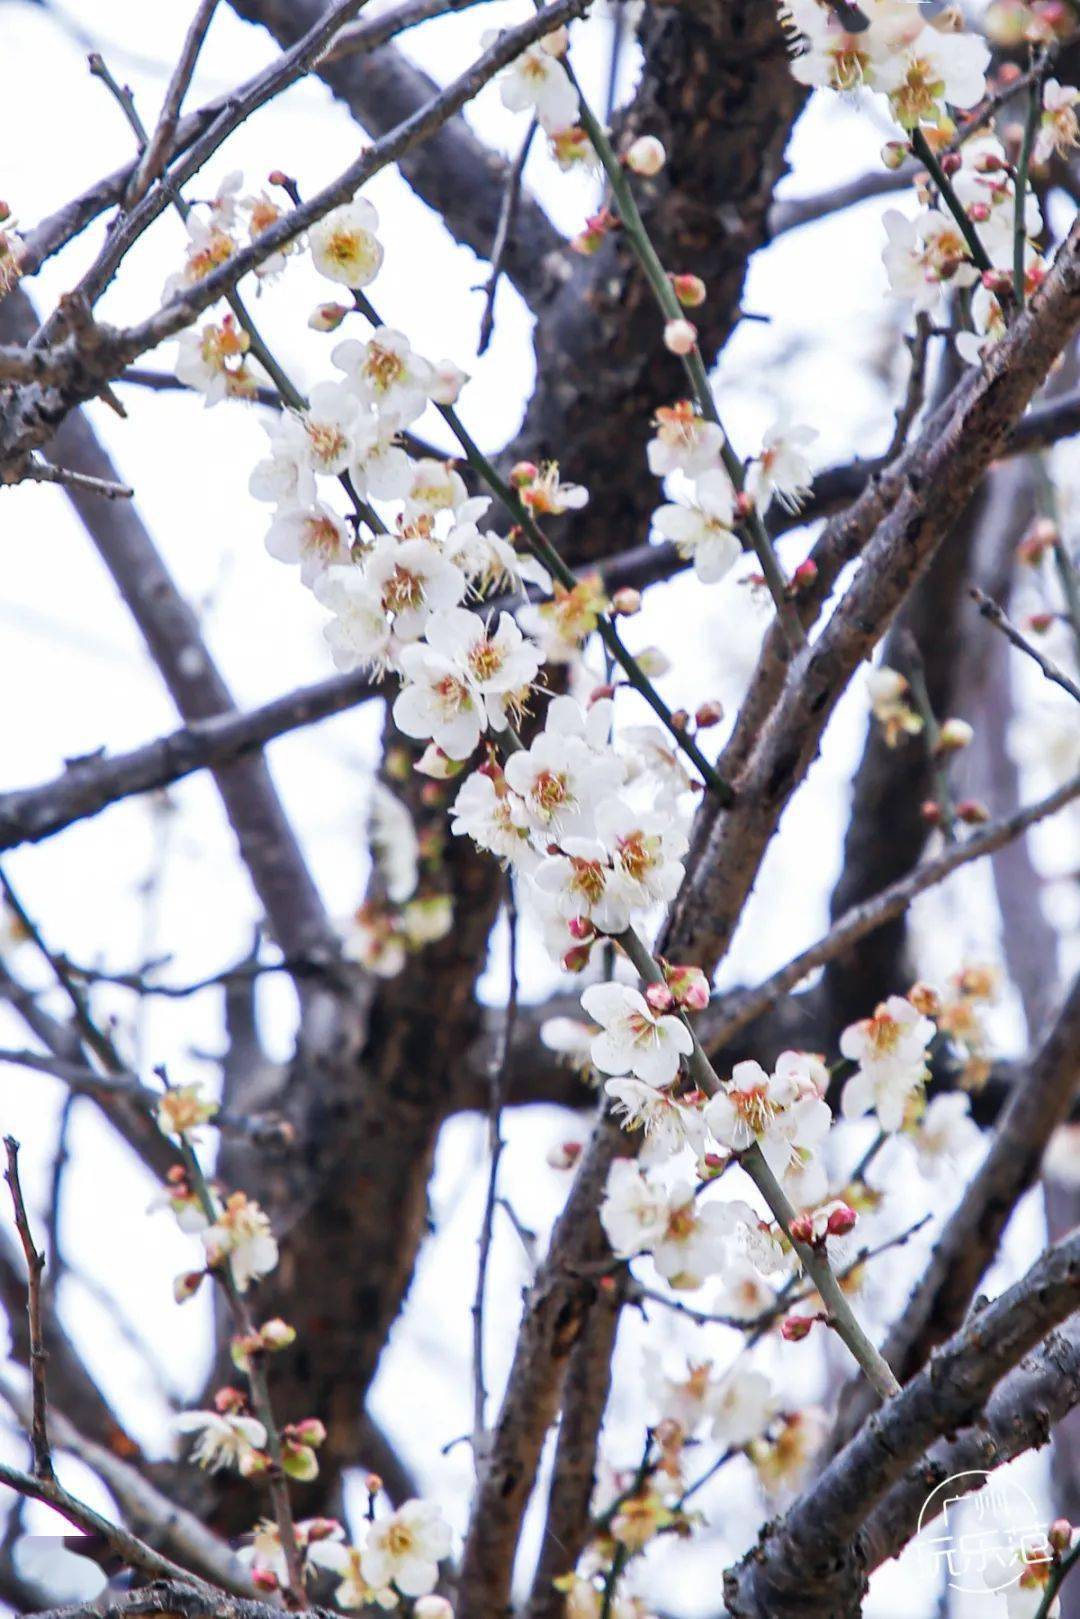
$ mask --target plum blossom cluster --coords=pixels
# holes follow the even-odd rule
[[[340,1522],[329,1517],[298,1520],[293,1527],[306,1583],[327,1581],[336,1606],[349,1612],[375,1607],[390,1611],[405,1605],[415,1619],[453,1619],[453,1611],[446,1599],[432,1595],[439,1578],[439,1563],[451,1552],[451,1533],[437,1506],[421,1499],[410,1499],[393,1511],[379,1517],[374,1511],[363,1526],[360,1540],[350,1543]],[[277,1592],[288,1585],[288,1570],[278,1524],[264,1518],[238,1553],[260,1591]],[[372,1474],[367,1481],[373,1504],[382,1482]]]

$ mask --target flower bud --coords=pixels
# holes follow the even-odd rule
[[[806,1244],[812,1242],[814,1233],[812,1216],[806,1212],[797,1216],[792,1221],[790,1227],[790,1234],[795,1241]]]
[[[963,823],[969,825],[984,824],[990,820],[990,812],[986,805],[980,801],[973,799],[965,799],[956,805],[956,817]]]
[[[1061,536],[1057,525],[1052,519],[1044,517],[1035,521],[1026,532],[1017,549],[1017,559],[1031,567],[1040,563],[1049,550],[1053,549]]]
[[[1060,1517],[1052,1523],[1048,1532],[1048,1541],[1055,1552],[1062,1553],[1069,1550],[1072,1544],[1073,1528],[1068,1518]]]
[[[660,678],[671,670],[671,660],[657,647],[647,647],[637,654],[636,660],[641,671],[651,679]]]
[[[193,1297],[201,1285],[206,1275],[206,1271],[193,1271],[179,1274],[174,1280],[173,1287],[173,1294],[175,1302],[182,1303]]]
[[[1002,269],[991,269],[983,273],[981,280],[983,287],[994,295],[1009,294],[1012,289],[1012,274]]]
[[[335,302],[328,302],[318,305],[309,315],[307,325],[312,329],[319,331],[328,332],[336,330],[340,325],[349,311],[345,306]]]
[[[342,1532],[342,1526],[337,1519],[326,1517],[316,1517],[306,1520],[306,1537],[309,1544],[314,1543],[339,1536]]]
[[[842,1236],[848,1234],[854,1227],[857,1222],[856,1212],[846,1203],[840,1203],[830,1214],[826,1226],[827,1234],[834,1236]]]
[[[987,222],[992,214],[988,203],[980,201],[969,205],[966,211],[972,222],[978,224]]]
[[[650,983],[645,989],[644,993],[647,1003],[656,1014],[663,1014],[669,1012],[674,1004],[674,996],[666,984],[658,983]]]
[[[676,731],[684,731],[688,728],[690,721],[690,717],[689,712],[685,709],[677,709],[672,712],[670,716],[670,724],[672,729]]]
[[[950,177],[958,173],[962,166],[963,160],[960,153],[944,153],[940,160],[940,166],[944,174]]]
[[[590,707],[600,701],[609,700],[614,696],[615,688],[612,683],[602,683],[593,688],[588,697],[586,706]]]
[[[276,1592],[279,1587],[278,1579],[275,1573],[270,1569],[258,1566],[253,1566],[250,1573],[251,1581],[259,1590],[269,1593]]]
[[[454,1619],[454,1609],[447,1599],[438,1595],[430,1594],[421,1597],[414,1602],[412,1610],[413,1619]]]
[[[318,1419],[313,1417],[303,1419],[298,1423],[289,1425],[284,1431],[291,1437],[293,1437],[303,1444],[315,1447],[321,1446],[325,1441],[327,1434],[326,1426]]]
[[[940,755],[959,751],[969,746],[974,736],[974,729],[969,723],[953,716],[945,720],[939,729],[936,750]]]
[[[737,493],[734,505],[736,518],[741,521],[747,519],[755,509],[753,498],[744,490]]]
[[[565,953],[562,959],[562,966],[564,971],[575,973],[583,971],[588,964],[590,956],[591,944],[583,944],[572,948]]]
[[[567,926],[571,936],[579,941],[592,941],[596,933],[594,925],[589,918],[581,916],[569,919]]]
[[[782,1338],[790,1342],[797,1342],[807,1337],[814,1324],[814,1318],[795,1315],[789,1315],[781,1322],[780,1333]]]
[[[677,1004],[687,1010],[699,1011],[708,1005],[710,994],[709,982],[701,968],[691,964],[681,965],[664,964],[664,971],[667,984]]]
[[[611,599],[610,612],[615,616],[631,616],[640,611],[642,603],[642,597],[639,590],[629,587],[623,587],[615,591]]]
[[[891,140],[886,142],[881,151],[881,161],[887,169],[895,171],[901,168],[910,155],[910,148],[908,143],[897,140]]]
[[[685,273],[671,276],[672,285],[680,304],[687,308],[698,308],[705,302],[707,291],[704,281],[697,275]]]
[[[546,1161],[551,1168],[559,1170],[568,1170],[574,1167],[580,1157],[582,1150],[582,1145],[580,1141],[567,1140],[551,1147],[546,1154]]]
[[[795,568],[791,581],[791,589],[793,594],[798,595],[810,588],[816,583],[819,571],[817,565],[812,558],[807,558]]]
[[[625,162],[632,171],[641,176],[651,178],[658,174],[666,163],[666,151],[661,141],[654,136],[642,135],[635,140],[626,153]]]
[[[924,823],[930,826],[937,826],[941,820],[941,811],[940,806],[935,799],[927,799],[920,806],[920,816]]]
[[[670,352],[679,356],[686,356],[692,352],[697,342],[697,330],[693,323],[683,318],[668,320],[664,329],[664,344]]]
[[[909,990],[907,998],[921,1015],[935,1019],[941,1014],[941,1000],[937,991],[929,984],[919,981]]]
[[[711,1178],[722,1172],[726,1167],[730,1159],[729,1155],[725,1155],[712,1152],[706,1152],[701,1161],[705,1173],[703,1178]]]
[[[383,1490],[383,1480],[381,1476],[374,1472],[370,1472],[366,1477],[364,1483],[365,1490],[369,1496],[376,1496]]]
[[[698,730],[707,729],[719,723],[724,718],[724,709],[722,703],[717,700],[708,700],[700,705],[694,714],[695,725]]]
[[[469,374],[449,360],[443,358],[435,368],[430,397],[436,405],[451,406],[455,404],[464,386],[469,381]]]
[[[259,1330],[259,1335],[262,1347],[269,1352],[279,1352],[291,1346],[295,1341],[297,1336],[296,1329],[280,1318],[273,1318],[263,1324]]]
[[[1055,614],[1048,612],[1040,612],[1028,616],[1025,627],[1037,634],[1045,634],[1051,627],[1055,620]]]
[[[244,1410],[247,1403],[245,1394],[240,1390],[232,1386],[223,1386],[214,1393],[213,1403],[216,1410],[221,1414],[235,1414]]]
[[[428,744],[419,760],[415,761],[413,765],[414,771],[430,778],[436,782],[452,779],[461,773],[467,761],[452,760],[433,742]]]

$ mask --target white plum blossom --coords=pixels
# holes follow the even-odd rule
[[[944,282],[959,287],[974,285],[979,273],[971,260],[968,246],[954,221],[936,209],[925,210],[913,222],[898,211],[889,209],[883,217],[888,240],[882,254],[891,292],[896,297],[910,302],[915,313],[930,313],[938,307]]]
[[[355,290],[365,287],[375,279],[383,260],[383,248],[374,233],[378,226],[378,215],[373,205],[361,196],[333,210],[309,229],[308,240],[314,266],[324,277]]]
[[[343,672],[363,667],[379,672],[390,662],[396,651],[397,644],[384,608],[382,595],[359,568],[350,565],[330,567],[316,579],[313,588],[316,599],[334,615],[323,631],[336,667]]]
[[[881,69],[906,38],[914,38],[923,24],[918,9],[902,0],[870,0],[861,8],[869,26],[854,33],[846,29],[836,12],[814,0],[788,0],[785,9],[802,46],[790,65],[795,80],[811,88],[830,88],[841,93],[877,86]]]
[[[1071,85],[1063,85],[1055,79],[1047,79],[1043,89],[1042,111],[1033,151],[1034,162],[1046,165],[1055,154],[1066,159],[1080,141],[1080,124],[1076,110],[1080,97],[1080,90]]]
[[[266,425],[266,430],[270,439],[270,455],[254,466],[249,481],[249,490],[254,498],[280,505],[308,507],[314,503],[316,496],[315,479],[311,463],[310,448],[299,416],[291,411],[286,411]]]
[[[479,846],[515,867],[528,870],[537,862],[530,839],[530,823],[523,800],[508,787],[500,772],[498,779],[484,771],[473,771],[462,784],[451,810],[451,829],[454,835],[468,836]]]
[[[682,401],[671,407],[661,407],[655,414],[656,435],[647,445],[647,464],[654,476],[663,477],[679,470],[689,477],[696,478],[718,467],[720,453],[724,443],[724,434],[719,425],[700,416],[689,401]]]
[[[405,683],[393,706],[394,723],[407,735],[420,739],[431,738],[450,759],[465,760],[475,751],[487,722],[483,699],[457,663],[419,642],[405,646],[398,659]]]
[[[315,1543],[309,1554],[309,1562],[336,1575],[339,1582],[333,1594],[338,1607],[348,1610],[358,1610],[370,1604],[379,1602],[380,1593],[373,1591],[363,1574],[362,1561],[363,1547],[343,1544],[340,1540],[326,1540]]]
[[[353,431],[358,412],[357,401],[343,386],[333,382],[321,382],[312,390],[308,409],[300,414],[305,452],[311,470],[318,474],[335,476],[346,470],[353,455]]]
[[[245,398],[254,395],[257,381],[255,370],[247,356],[251,337],[239,326],[233,314],[226,314],[220,324],[208,323],[200,329],[189,328],[178,334],[175,373],[178,380],[203,395],[206,408],[226,398]]]
[[[802,1095],[790,1066],[770,1075],[755,1061],[743,1061],[734,1066],[730,1083],[710,1099],[705,1111],[706,1124],[716,1140],[734,1152],[742,1152],[755,1143],[776,1175],[784,1175],[798,1151],[811,1156],[827,1132],[831,1121],[831,1111],[815,1090]]]
[[[981,1138],[979,1129],[970,1113],[970,1097],[962,1091],[952,1091],[932,1098],[911,1136],[920,1169],[930,1177],[943,1176],[955,1170],[956,1163],[976,1146]]]
[[[278,1263],[278,1246],[272,1232],[269,1219],[258,1203],[238,1191],[229,1195],[214,1221],[201,1233],[208,1266],[215,1267],[228,1261],[233,1281],[239,1293],[246,1292],[252,1282],[271,1272]]]
[[[406,425],[416,419],[424,410],[433,378],[431,364],[413,352],[407,336],[394,329],[380,325],[367,341],[348,339],[338,344],[331,353],[332,362],[344,373],[349,384],[361,401],[375,409],[381,417],[392,420],[399,426]]]
[[[788,511],[796,511],[809,492],[813,473],[803,448],[818,437],[816,429],[791,424],[786,415],[781,415],[764,436],[760,455],[751,462],[746,475],[746,491],[761,511],[766,509],[774,496]]]
[[[421,516],[433,517],[443,510],[456,512],[468,502],[466,487],[460,475],[450,462],[424,457],[411,462],[409,486],[405,493],[405,516],[410,522]],[[481,512],[487,509],[490,500],[483,498],[477,501]]]
[[[624,1128],[629,1131],[642,1128],[645,1138],[640,1155],[643,1164],[665,1161],[687,1146],[699,1157],[704,1151],[706,1135],[705,1126],[700,1109],[640,1080],[629,1078],[613,1078],[605,1081],[605,1092],[612,1100],[614,1113],[622,1118]]]
[[[600,1218],[613,1253],[619,1258],[627,1258],[650,1249],[666,1232],[668,1220],[668,1200],[663,1185],[647,1176],[635,1161],[618,1157],[610,1166],[600,1210]]]
[[[776,1414],[777,1404],[770,1380],[762,1372],[737,1365],[712,1387],[709,1396],[709,1410],[712,1420],[712,1438],[725,1448],[740,1449],[765,1431]]]
[[[665,812],[638,813],[621,797],[611,796],[598,803],[595,816],[596,835],[613,866],[615,887],[624,894],[631,910],[640,910],[657,903],[669,903],[675,896],[685,874],[680,857],[686,852],[688,840],[681,823]]]
[[[677,1184],[668,1194],[666,1223],[663,1234],[653,1243],[651,1257],[656,1270],[674,1290],[694,1290],[701,1286],[707,1277],[722,1271],[726,1261],[729,1237],[751,1217],[749,1207],[740,1201],[706,1201],[699,1197],[695,1186],[688,1181]]]
[[[365,579],[380,596],[384,610],[392,615],[394,634],[401,641],[415,641],[423,635],[432,614],[457,605],[465,594],[466,582],[459,569],[449,562],[436,544],[424,539],[399,540],[385,535],[375,545],[366,563]]]
[[[406,683],[394,705],[394,720],[407,735],[432,739],[450,759],[467,759],[474,750],[485,727],[500,731],[506,728],[508,703],[531,684],[539,669],[540,657],[536,648],[525,640],[511,616],[503,612],[494,631],[477,615],[463,609],[450,609],[434,615],[426,626],[426,643],[406,647],[398,659]]]
[[[507,784],[521,797],[529,823],[540,832],[565,835],[588,830],[596,800],[618,785],[621,778],[621,768],[614,756],[609,760],[595,757],[582,738],[550,730],[550,719],[548,728],[536,737],[528,749],[513,753],[506,761],[505,772]]]
[[[667,503],[654,512],[653,522],[656,529],[665,539],[675,544],[682,556],[692,560],[696,575],[704,583],[717,582],[729,572],[741,556],[741,545],[733,530],[735,522],[734,491],[726,473],[718,468],[698,476],[689,504]]]
[[[935,1033],[935,1025],[902,996],[892,996],[878,1007],[874,1015],[844,1029],[839,1046],[844,1057],[858,1064],[858,1070],[846,1083],[842,1097],[842,1111],[845,1118],[854,1118],[874,1109],[882,1129],[891,1133],[901,1128],[908,1103],[920,1088],[928,1072],[926,1048]]]
[[[688,1363],[685,1377],[678,1378],[668,1375],[657,1352],[649,1348],[645,1352],[645,1384],[653,1394],[660,1420],[676,1423],[684,1435],[692,1435],[709,1414],[709,1404],[715,1385],[710,1361]]]
[[[741,1254],[735,1253],[728,1259],[723,1273],[720,1290],[713,1301],[712,1308],[715,1313],[740,1322],[752,1322],[773,1306],[776,1296],[774,1289],[768,1284],[757,1267]]]
[[[565,34],[560,29],[531,45],[517,56],[498,77],[502,105],[512,112],[532,111],[547,134],[555,134],[574,125],[579,117],[579,95],[558,57],[565,49]],[[497,31],[487,30],[482,37],[485,47],[499,38]]]
[[[405,1502],[392,1514],[371,1524],[361,1554],[361,1570],[372,1589],[381,1590],[394,1586],[406,1597],[421,1597],[432,1591],[438,1580],[438,1562],[449,1554],[451,1547],[451,1531],[436,1504],[413,1498]]]
[[[876,86],[886,92],[894,115],[904,128],[910,130],[922,123],[936,121],[946,105],[967,109],[975,106],[985,94],[990,52],[984,40],[973,32],[952,32],[945,28],[925,26],[905,48],[888,55],[876,66]]]
[[[632,1075],[654,1086],[668,1085],[675,1079],[681,1058],[693,1051],[693,1037],[681,1018],[665,1014],[656,1016],[639,990],[617,983],[590,985],[582,994],[581,1003],[587,1014],[601,1025],[601,1032],[592,1041],[591,1052],[593,1063],[601,1072],[612,1075]]]
[[[336,512],[319,501],[309,508],[283,508],[279,510],[265,538],[266,549],[271,556],[284,563],[300,565],[300,581],[309,588],[332,566],[349,566],[351,555],[351,536],[347,522]]]
[[[242,1473],[259,1463],[268,1440],[267,1432],[263,1424],[252,1416],[233,1411],[194,1410],[181,1413],[174,1418],[174,1427],[182,1434],[197,1434],[198,1438],[191,1452],[191,1460],[208,1471],[218,1471],[233,1467]]]
[[[539,1029],[539,1039],[546,1049],[565,1059],[571,1067],[582,1069],[589,1065],[591,1041],[596,1031],[595,1026],[575,1018],[559,1016],[544,1020]]]
[[[475,520],[462,520],[460,512],[445,541],[445,553],[462,571],[471,582],[482,590],[495,589],[508,592],[522,591],[526,584],[534,585],[546,594],[551,592],[551,575],[535,557],[518,552],[508,540],[493,531],[481,532]]]
[[[378,499],[402,499],[408,491],[412,475],[410,458],[396,439],[397,423],[392,417],[388,420],[373,412],[358,418],[353,427],[353,457],[349,466],[349,474],[358,493]]]

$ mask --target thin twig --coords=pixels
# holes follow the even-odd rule
[[[165,166],[171,155],[182,103],[191,81],[198,58],[219,0],[201,0],[185,37],[180,55],[166,90],[158,122],[150,138],[146,143],[126,197],[126,206],[131,207],[138,203]]]
[[[915,334],[906,340],[910,355],[910,370],[903,399],[896,412],[893,434],[885,454],[886,463],[894,460],[903,449],[908,433],[924,402],[929,341],[933,333],[933,327],[928,314],[920,313],[915,318]]]
[[[46,1262],[44,1252],[38,1250],[34,1242],[25,1205],[18,1168],[19,1143],[11,1136],[5,1136],[4,1142],[7,1164],[5,1178],[12,1198],[15,1222],[25,1256],[27,1271],[27,1312],[29,1336],[29,1358],[33,1397],[31,1432],[34,1477],[44,1483],[51,1483],[55,1478],[48,1433],[46,1368],[47,1361],[42,1322],[42,1277]]]
[[[969,593],[978,606],[981,616],[1004,634],[1011,644],[1030,658],[1039,668],[1046,679],[1058,685],[1080,703],[1080,686],[1022,634],[1010,620],[1000,605],[978,588],[973,586]]]
[[[921,128],[915,128],[911,138],[912,150],[917,158],[927,169],[943,202],[953,217],[970,251],[973,261],[980,271],[984,273],[993,269],[992,262],[973,224]]]
[[[917,896],[940,883],[959,867],[993,853],[1080,796],[1080,776],[1075,776],[1048,796],[995,823],[986,826],[963,842],[956,842],[868,900],[851,908],[820,938],[752,990],[739,991],[715,1004],[720,1016],[706,1024],[709,1048],[720,1051],[733,1037],[797,986],[810,972],[832,960],[909,907]]]
[[[26,467],[22,475],[24,481],[56,484],[69,488],[99,495],[109,500],[132,499],[135,492],[132,488],[113,481],[94,477],[71,469],[53,465],[35,458]]]
[[[494,311],[496,292],[503,269],[506,253],[511,240],[522,188],[523,172],[538,126],[538,120],[533,117],[508,176],[503,193],[490,260],[491,272],[485,287],[485,303],[481,319],[476,353],[479,357],[486,352],[494,332]]]
[[[1016,308],[1022,311],[1025,301],[1027,232],[1026,227],[1026,204],[1030,166],[1042,102],[1042,76],[1045,71],[1045,58],[1040,63],[1040,71],[1033,76],[1028,93],[1028,106],[1020,152],[1016,168],[1013,235],[1013,292]]]
[[[518,920],[513,875],[507,878],[508,990],[505,1014],[498,1043],[490,1067],[489,1106],[487,1123],[489,1166],[480,1238],[476,1290],[472,1309],[473,1331],[473,1446],[477,1467],[486,1449],[486,1395],[484,1349],[484,1307],[493,1233],[495,1208],[498,1202],[498,1174],[505,1141],[501,1131],[507,1063],[517,1016],[518,1000],[517,929]]]

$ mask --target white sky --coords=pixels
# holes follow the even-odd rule
[[[262,548],[267,513],[245,491],[264,441],[259,410],[123,390],[130,420],[89,408],[181,587],[202,609],[204,633],[241,705],[251,705],[328,673],[319,607]],[[67,755],[133,746],[173,727],[177,719],[113,586],[59,490],[29,485],[0,492],[0,680],[5,787],[47,779]],[[77,960],[121,971],[168,952],[177,982],[225,968],[246,953],[258,913],[208,776],[178,784],[165,804],[130,800],[5,864],[49,942]],[[868,203],[840,220],[791,235],[754,261],[745,303],[771,322],[741,326],[718,372],[722,409],[739,449],[749,449],[780,403],[819,430],[818,463],[880,450],[890,427],[888,341],[896,311],[882,299],[880,206]],[[441,1457],[438,1447],[469,1427],[469,1320],[483,1179],[482,1122],[461,1119],[444,1133],[433,1192],[435,1228],[373,1395],[373,1408],[460,1530],[471,1477],[467,1446]],[[448,355],[474,374],[461,413],[484,446],[498,449],[532,385],[530,316],[504,281],[494,344],[480,362],[473,355],[485,269],[389,171],[367,189],[380,211],[387,262],[375,290],[382,313],[433,359]],[[206,1366],[204,1300],[176,1308],[170,1282],[192,1251],[165,1216],[143,1214],[154,1190],[87,1104],[76,1111],[62,1237],[71,1266],[106,1281],[186,1395],[197,1391]],[[0,105],[1,193],[28,226],[131,153],[121,113],[85,68],[85,47],[43,7],[2,0],[4,94]],[[849,776],[862,748],[865,700],[857,681],[763,871],[722,982],[768,971],[819,934],[836,865]],[[380,716],[372,704],[273,745],[273,772],[332,912],[346,915],[364,881],[363,821]],[[733,706],[752,661],[762,623],[736,582],[704,592],[685,579],[657,588],[627,634],[633,645],[677,643],[683,658],[662,686],[672,706],[718,694]],[[229,170],[242,167],[252,188],[281,166],[310,193],[354,157],[361,134],[318,83],[306,82],[267,108],[235,136],[191,196],[208,195]],[[65,4],[152,119],[190,14],[190,0],[99,0],[92,6]],[[658,1555],[645,1587],[692,1616],[717,1611],[720,1570],[755,1534],[763,1510],[744,1463],[734,1464],[705,1504],[715,1525],[698,1546]],[[91,1366],[152,1452],[170,1445],[160,1392],[86,1290],[73,1281],[64,1291],[64,1313]],[[797,129],[785,192],[814,191],[874,164],[883,133],[871,114],[832,101],[815,105]],[[566,1183],[543,1163],[547,1145],[582,1132],[584,1122],[545,1108],[511,1118],[504,1176],[522,1220],[545,1233]],[[212,995],[140,1008],[140,1061],[210,1080],[221,1037],[219,1001]],[[257,317],[280,360],[304,388],[329,372],[329,339],[307,331],[306,315],[328,288],[300,261],[258,300]],[[984,872],[971,872],[923,910],[932,970],[945,975],[968,956],[997,956],[996,921]],[[0,1124],[23,1139],[26,1185],[36,1201],[43,1192],[62,1092],[49,1078],[0,1067]],[[101,306],[105,319],[137,319],[154,307],[180,256],[181,225],[169,216],[144,239]],[[248,76],[275,54],[270,39],[219,7],[190,95],[193,104]],[[417,59],[443,80],[472,60],[482,29],[522,16],[521,6],[494,1],[410,37]],[[639,1452],[641,1323],[631,1316],[622,1335],[607,1454],[625,1464]],[[525,1271],[515,1239],[499,1231],[491,1284],[491,1355],[496,1374],[504,1372]],[[759,1356],[792,1403],[825,1392],[838,1373],[804,1348],[771,1344]],[[562,229],[575,230],[592,199],[586,184],[561,176],[536,142],[528,175]],[[101,241],[98,225],[52,262],[27,288],[42,309],[75,280]],[[867,1614],[917,1619],[908,1560],[878,1576]],[[577,33],[575,61],[595,99],[603,77],[609,24],[602,15]],[[490,87],[469,113],[486,140],[512,151],[522,130]],[[259,990],[267,1040],[280,1056],[289,1049],[291,992],[269,980]],[[718,1329],[709,1345],[661,1315],[649,1337],[728,1360],[735,1336]],[[995,1284],[1022,1268],[1040,1228],[1035,1208],[1015,1223]],[[905,1250],[870,1294],[871,1313],[901,1299],[917,1252]],[[525,994],[539,1000],[556,983],[538,948],[524,945]],[[1046,867],[1068,871],[1068,838],[1045,832],[1035,844]],[[1059,884],[1050,893],[1061,923],[1075,926],[1075,899]],[[130,1023],[130,997],[102,994],[98,1009]],[[0,1012],[0,1044],[25,1043],[18,1021]],[[14,964],[28,979],[45,982],[31,950],[21,949]],[[996,1026],[1005,1047],[1021,1039],[1014,1008]],[[100,1491],[75,1468],[71,1482],[105,1504]],[[796,562],[809,541],[793,535],[785,557]],[[842,1161],[854,1163],[860,1143],[846,1139]],[[504,975],[496,966],[487,989],[498,996]],[[442,443],[439,421],[418,428]]]

